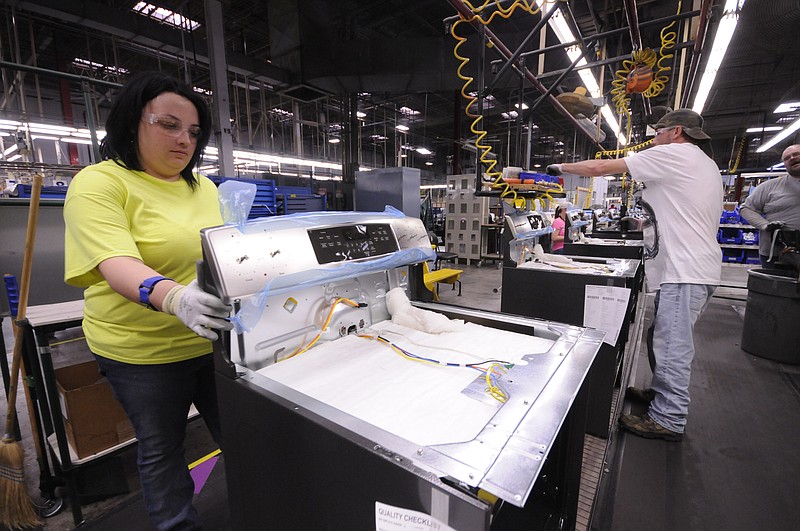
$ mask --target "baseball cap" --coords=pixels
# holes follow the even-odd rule
[[[690,109],[677,109],[666,114],[652,127],[657,130],[668,127],[681,126],[686,135],[696,140],[707,141],[712,139],[702,130],[703,124],[703,118],[697,113]]]

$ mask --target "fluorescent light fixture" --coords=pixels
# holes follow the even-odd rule
[[[789,102],[785,103],[782,103],[772,112],[777,113],[785,113],[794,111],[800,109],[800,102]]]
[[[767,126],[765,127],[752,127],[747,129],[746,132],[749,133],[757,133],[773,131],[778,131],[782,130],[782,127],[778,126]]]
[[[340,138],[333,137],[335,138],[329,138],[328,142],[332,144],[337,144],[341,142]]]
[[[405,106],[402,106],[399,110],[401,114],[408,116],[412,116],[421,114],[420,111],[415,110]]]
[[[116,74],[127,74],[130,72],[128,70],[122,67],[109,66],[89,60],[76,57],[72,63],[76,66],[80,68],[86,68],[98,70]]]
[[[768,168],[769,171],[780,171],[785,170],[785,166],[783,162],[780,162]]]
[[[3,151],[3,156],[7,157],[12,153],[18,149],[18,145],[15,143]]]
[[[402,158],[407,158],[407,154],[403,153],[399,156]]]
[[[138,2],[132,9],[139,14],[156,19],[167,24],[183,29],[187,27],[191,30],[196,29],[201,25],[197,22],[172,11],[146,2]]]
[[[425,162],[425,165],[428,166],[432,166],[433,164],[433,162],[429,161]]]
[[[608,181],[613,181],[617,178],[615,176],[611,175],[606,175],[608,176],[604,176],[603,178]]]
[[[66,135],[74,133],[78,130],[73,127],[44,124],[28,123],[28,129],[32,132],[46,133],[62,135]]]
[[[522,105],[522,110],[525,110],[529,108],[529,106],[523,102]],[[517,103],[516,104],[515,102],[514,107],[518,109],[520,108],[520,105]]]
[[[700,115],[703,110],[717,74],[735,30],[738,22],[738,14],[746,0],[726,0],[723,15],[718,26],[710,54],[691,108]]]
[[[573,42],[577,40],[560,10],[551,16],[548,23],[559,39],[561,43]],[[601,109],[601,113],[605,121],[616,135],[620,145],[626,145],[627,141],[614,114],[607,103]],[[576,71],[593,98],[599,98],[603,97],[600,87],[590,69],[584,68]],[[577,63],[576,68],[588,65],[586,59],[582,57],[582,53],[579,46],[571,46],[565,50],[570,60],[574,61],[580,57]],[[543,13],[547,13],[552,9],[558,9],[555,5],[543,0],[535,0]]]
[[[421,184],[420,189],[424,190],[429,189],[447,189],[447,185],[445,184],[441,184],[439,185],[422,185]]]
[[[408,132],[410,128],[406,125],[400,124],[396,126],[396,129],[402,132]]]
[[[766,143],[759,147],[756,151],[757,153],[761,153],[771,148],[780,142],[799,129],[800,129],[800,118],[798,118],[781,132],[774,136]]]
[[[416,148],[417,153],[418,153],[422,155],[429,155],[432,153],[429,149],[422,147],[418,147],[420,148]]]
[[[15,129],[23,125],[21,124],[23,123],[16,121],[6,120],[0,119],[0,128],[7,129]]]
[[[34,140],[49,140],[58,141],[59,137],[55,136],[43,135],[31,135],[31,139]]]
[[[21,157],[22,159],[22,155],[18,154],[16,154],[8,159],[8,162],[12,162],[20,159]]]
[[[541,164],[537,163],[532,166],[535,168],[540,168],[541,166]]]
[[[360,118],[364,118],[366,117],[366,113],[361,111],[357,111],[356,114],[357,117]]]
[[[92,144],[91,140],[83,138],[73,137],[70,136],[60,137],[60,141],[70,143],[88,145]]]

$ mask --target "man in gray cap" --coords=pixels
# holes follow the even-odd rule
[[[547,171],[552,175],[567,173],[583,176],[598,176],[628,172],[638,182],[645,184],[642,197],[651,206],[658,223],[658,254],[646,264],[647,289],[656,291],[654,320],[648,333],[653,335],[650,361],[653,377],[650,389],[628,388],[626,398],[650,404],[645,415],[622,415],[619,420],[621,427],[641,437],[678,441],[682,439],[688,413],[691,363],[694,356],[693,329],[696,320],[706,307],[720,281],[722,254],[716,239],[723,200],[723,185],[718,166],[699,147],[711,139],[702,129],[703,121],[700,115],[690,109],[679,109],[666,114],[653,126],[656,132],[652,147],[621,159],[607,160],[589,160],[547,166]]]
[[[776,230],[782,228],[794,230],[800,230],[800,145],[796,144],[785,149],[782,155],[782,160],[788,174],[770,179],[757,186],[749,195],[740,210],[741,216],[752,225],[760,230],[759,247],[760,260],[763,267],[768,267],[780,258],[779,250],[773,249],[773,236]]]

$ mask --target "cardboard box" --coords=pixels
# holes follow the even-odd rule
[[[96,361],[92,361],[66,366],[55,370],[60,403],[68,440],[80,459],[114,446],[133,437],[133,429],[120,404],[114,397],[108,381],[101,375]]]

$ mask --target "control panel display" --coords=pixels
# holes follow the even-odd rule
[[[316,255],[317,261],[322,264],[352,260],[378,256],[398,251],[399,247],[389,224],[360,224],[307,230]]]

